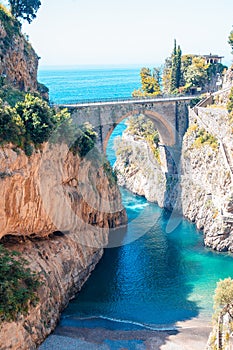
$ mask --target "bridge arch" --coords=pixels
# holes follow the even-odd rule
[[[157,129],[159,134],[161,143],[162,143],[168,146],[173,146],[176,142],[176,131],[174,126],[170,124],[168,120],[160,114],[154,111],[150,110],[146,110],[142,111],[135,109],[123,115],[115,121],[115,122],[110,128],[104,140],[103,141],[103,150],[105,154],[107,152],[106,151],[109,139],[113,131],[117,125],[125,119],[126,119],[131,116],[143,115],[147,117],[153,121],[156,129]]]

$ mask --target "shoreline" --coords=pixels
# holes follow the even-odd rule
[[[38,349],[41,350],[73,350],[77,349],[84,350],[116,350],[118,349],[131,350],[200,350],[205,349],[212,328],[211,321],[207,322],[196,318],[191,320],[178,322],[173,326],[174,330],[150,330],[146,329],[136,330],[112,330],[98,327],[96,328],[81,328],[58,325],[54,332],[50,335]]]

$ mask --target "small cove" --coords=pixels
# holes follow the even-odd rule
[[[166,226],[170,219],[170,214],[153,203],[149,203],[143,198],[135,195],[122,188],[122,198],[128,214],[129,223],[125,238],[129,240],[135,234],[135,230],[142,233],[139,239],[128,244],[116,248],[106,249],[103,257],[77,297],[72,301],[62,315],[60,326],[85,327],[92,328],[101,327],[115,330],[120,329],[128,330],[145,328],[152,329],[173,329],[179,322],[196,318],[210,321],[212,312],[212,298],[216,283],[220,278],[233,277],[233,260],[231,254],[214,252],[204,247],[203,242],[203,234],[197,231],[194,224],[182,219],[180,224],[172,233],[166,233]],[[40,72],[40,81],[50,87],[51,100],[57,103],[71,102],[88,98],[98,99],[106,97],[110,98],[130,96],[133,89],[138,87],[139,75],[139,70],[100,69],[88,71],[71,70],[50,70]],[[109,142],[108,151],[108,157],[113,165],[115,157],[112,147],[114,137],[122,133],[125,124],[120,124],[115,130]],[[152,218],[148,224],[148,216]]]
[[[180,322],[197,318],[205,322],[211,320],[214,288],[218,279],[233,276],[233,260],[230,254],[213,252],[203,246],[203,234],[196,229],[195,225],[182,218],[179,226],[171,234],[165,231],[170,218],[170,213],[160,208],[154,203],[149,203],[142,197],[133,194],[122,188],[121,190],[123,203],[127,211],[129,223],[123,242],[130,241],[136,231],[142,232],[139,239],[119,247],[106,249],[103,257],[77,297],[69,305],[62,316],[60,325],[66,327],[85,327],[92,328],[101,327],[114,330],[120,329],[127,330],[146,328],[151,330],[164,329],[171,330]],[[115,159],[113,148],[114,138],[125,129],[125,124],[120,124],[115,130],[109,142],[108,151],[108,157],[113,165]],[[150,224],[148,221],[148,217],[152,218]]]

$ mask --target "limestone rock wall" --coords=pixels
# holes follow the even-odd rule
[[[220,251],[224,251],[228,250],[233,251],[233,220],[232,211],[233,183],[229,167],[224,160],[224,152],[218,140],[218,145],[217,149],[213,149],[210,145],[206,144],[200,145],[195,145],[196,136],[199,130],[204,129],[205,125],[201,121],[195,114],[190,113],[190,127],[185,136],[183,141],[183,145],[181,161],[181,199],[182,211],[185,217],[196,223],[197,229],[203,229],[205,245],[212,248]],[[221,128],[219,127],[219,134]]]
[[[133,136],[125,132],[124,133],[122,139],[120,139],[115,144],[116,150],[118,154],[116,163],[115,163],[114,167],[117,173],[118,180],[118,184],[125,187],[136,194],[144,196],[148,201],[157,202],[159,206],[163,207],[165,203],[166,179],[162,164],[162,159],[156,159],[151,149],[145,140]]]
[[[20,24],[15,20],[9,16],[5,15],[4,11],[0,9],[1,13],[0,20],[0,76],[4,77],[8,83],[15,87],[25,91],[33,91],[37,90],[37,79],[38,57],[30,44],[22,34],[20,30]]]
[[[226,110],[214,108],[198,108],[197,114],[191,109],[189,113],[189,122],[190,126],[183,139],[181,148],[176,150],[171,147],[169,156],[169,149],[160,147],[159,162],[154,156],[146,142],[135,138],[125,133],[121,142],[117,148],[119,152],[117,159],[116,166],[120,185],[126,186],[129,190],[140,195],[144,195],[148,200],[157,202],[159,206],[178,211],[191,221],[196,223],[197,228],[203,230],[205,245],[219,251],[233,251],[233,159],[232,128]],[[212,147],[208,142],[195,145],[199,130],[203,130],[216,139],[216,148]],[[171,164],[173,159],[175,162],[175,166]]]
[[[93,166],[92,160],[81,160],[78,156],[74,156],[64,144],[51,146],[46,143],[41,151],[34,152],[32,156],[28,157],[20,150],[16,150],[12,147],[5,147],[0,149],[0,195],[1,199],[0,212],[0,238],[8,234],[22,236],[44,237],[55,231],[74,231],[82,225],[88,226],[94,218],[100,228],[113,227],[118,225],[117,213],[123,212],[120,195],[116,186],[111,187],[102,165]],[[114,222],[111,221],[111,214],[114,214]]]
[[[30,306],[29,316],[20,316],[17,322],[2,323],[0,327],[1,350],[11,349],[18,350],[35,349],[55,327],[61,312],[68,302],[81,287],[101,257],[108,240],[109,230],[126,224],[126,214],[121,202],[121,197],[117,187],[110,182],[101,163],[94,164],[90,159],[82,159],[68,151],[67,145],[51,145],[45,144],[41,150],[36,152],[29,158],[21,151],[14,149],[12,145],[0,149],[0,198],[0,230],[3,243],[10,249],[22,252],[24,257],[29,261],[31,269],[41,274],[44,283],[39,289],[39,304],[35,307]]]

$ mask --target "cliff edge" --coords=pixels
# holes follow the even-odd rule
[[[39,57],[38,57],[28,40],[27,36],[22,34],[20,22],[11,15],[4,6],[0,4],[0,79],[1,84],[8,84],[14,88],[22,91],[29,92],[29,91],[34,92],[40,90],[40,85],[37,81],[37,74]]]

